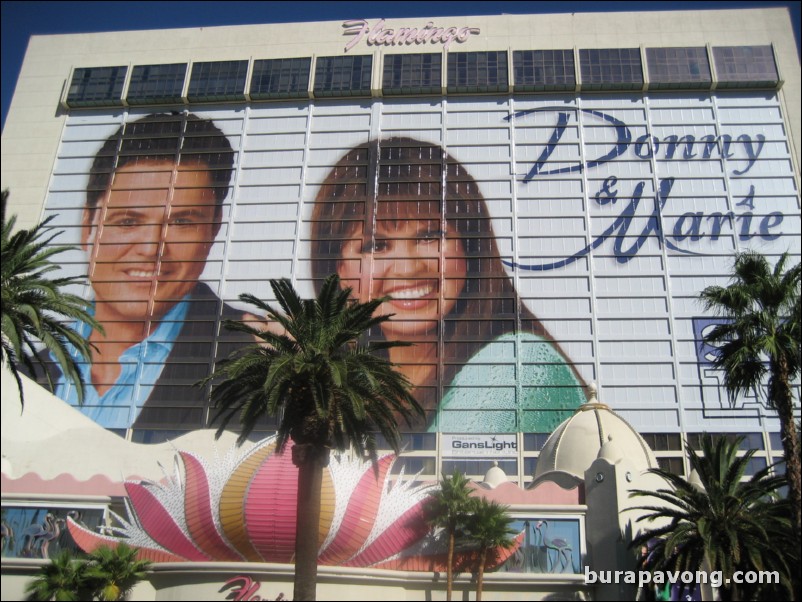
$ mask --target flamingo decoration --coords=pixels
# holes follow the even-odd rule
[[[64,519],[56,518],[52,513],[48,512],[45,516],[44,521],[40,524],[36,522],[23,529],[24,545],[20,556],[29,558],[38,557],[47,559],[49,554],[49,546],[52,541],[58,538],[61,532],[62,527],[65,523]]]
[[[41,558],[48,559],[49,557],[49,547],[52,542],[57,540],[62,531],[63,526],[67,523],[64,518],[55,518],[55,516],[45,533],[40,536],[41,541],[40,552]]]
[[[572,567],[572,548],[570,543],[564,539],[560,538],[553,538],[549,537],[549,528],[548,521],[541,520],[536,523],[535,529],[546,549],[547,572],[566,572],[567,567]],[[551,551],[555,552],[554,563],[551,559]],[[553,570],[559,561],[560,567],[558,571]]]
[[[7,523],[5,519],[2,519],[2,552],[4,556],[8,548],[9,549],[13,548],[15,541],[15,534],[13,528]]]
[[[37,546],[39,538],[46,534],[51,527],[54,517],[50,512],[47,512],[42,523],[33,522],[22,530],[22,534],[24,544],[21,551],[21,556],[28,558],[34,557],[37,550]],[[35,521],[42,515],[37,513]]]

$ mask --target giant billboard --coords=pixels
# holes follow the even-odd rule
[[[210,374],[216,361],[251,341],[222,327],[222,319],[246,320],[273,327],[237,298],[245,292],[271,300],[270,278],[290,278],[304,296],[311,296],[327,274],[338,273],[357,299],[391,296],[380,310],[395,316],[370,337],[414,342],[389,356],[412,381],[427,418],[411,430],[456,433],[548,433],[585,401],[589,382],[598,381],[601,399],[641,431],[763,430],[768,411],[752,398],[731,409],[699,338],[709,321],[695,298],[706,285],[726,283],[734,252],[750,248],[770,256],[800,253],[800,204],[780,102],[775,92],[723,93],[377,99],[204,106],[174,112],[139,109],[74,112],[67,118],[44,212],[65,232],[56,241],[81,247],[64,260],[63,273],[88,276],[84,294],[105,330],[105,337],[76,324],[97,348],[81,368],[88,391],[80,410],[108,429],[188,431],[210,425],[209,390],[195,384]],[[56,395],[77,407],[74,386],[53,369]]]

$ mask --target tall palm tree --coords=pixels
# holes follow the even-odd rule
[[[379,431],[397,452],[399,447],[397,415],[411,423],[412,415],[423,415],[422,409],[410,392],[410,382],[385,358],[384,350],[404,344],[400,342],[362,343],[361,339],[369,330],[390,319],[390,315],[374,316],[374,312],[387,298],[380,298],[363,303],[351,301],[351,288],[341,289],[337,274],[326,279],[316,299],[302,300],[288,280],[272,280],[271,285],[281,311],[250,295],[242,294],[240,299],[257,307],[284,330],[283,335],[238,322],[227,322],[227,328],[251,334],[263,343],[246,348],[225,361],[210,379],[222,379],[211,395],[218,409],[215,419],[223,419],[217,435],[237,416],[242,426],[239,442],[243,441],[264,416],[278,416],[277,452],[282,454],[290,438],[294,443],[291,460],[299,469],[298,482],[294,600],[315,600],[322,470],[328,463],[330,449],[346,450],[351,446],[377,460],[374,432]]]
[[[737,456],[741,437],[730,439],[721,436],[715,440],[706,433],[702,440],[702,455],[689,448],[690,465],[699,475],[701,488],[677,475],[658,469],[650,470],[666,481],[670,488],[651,490],[634,490],[631,496],[659,499],[663,504],[638,507],[651,513],[640,520],[663,522],[663,526],[645,530],[633,539],[632,547],[650,546],[651,553],[641,559],[645,569],[667,571],[698,571],[704,566],[709,571],[721,571],[723,581],[720,591],[722,600],[739,599],[742,593],[731,579],[736,570],[780,570],[784,586],[790,592],[792,588],[789,559],[780,552],[785,547],[776,538],[789,531],[788,500],[779,500],[776,491],[785,484],[783,477],[771,476],[768,467],[756,473],[747,482],[742,480],[754,450],[747,451],[743,456]]]
[[[453,589],[454,555],[457,539],[465,528],[474,504],[470,495],[469,480],[456,469],[450,477],[445,476],[441,479],[439,491],[433,494],[427,509],[428,521],[431,526],[444,530],[448,538],[447,567],[447,601],[451,601]]]
[[[508,513],[508,508],[497,503],[483,498],[472,498],[473,502],[471,510],[466,526],[466,536],[469,541],[478,548],[477,579],[476,600],[481,602],[482,598],[484,572],[489,563],[495,562],[493,556],[501,549],[506,549],[514,545],[515,530],[511,528],[513,520]]]
[[[799,375],[802,362],[802,326],[802,303],[800,295],[800,279],[802,263],[785,270],[790,256],[783,253],[773,270],[765,257],[752,251],[736,255],[730,286],[709,286],[700,295],[706,308],[728,320],[717,326],[704,338],[705,342],[719,348],[713,364],[723,370],[724,381],[731,403],[740,395],[751,392],[760,398],[767,399],[769,406],[777,412],[780,422],[788,488],[793,510],[793,527],[798,543],[802,534],[802,491],[799,437],[793,415],[794,403],[791,382]],[[764,395],[763,384],[768,376],[768,391]]]
[[[88,555],[88,567],[86,571],[86,577],[91,581],[97,599],[103,601],[113,601],[126,600],[127,596],[136,584],[146,578],[146,573],[151,563],[146,560],[137,560],[137,550],[128,546],[123,542],[114,547],[101,546]]]
[[[74,349],[84,358],[90,358],[90,344],[66,323],[65,319],[82,321],[102,332],[102,328],[87,311],[88,302],[79,296],[63,292],[67,286],[81,283],[82,279],[78,277],[49,278],[48,274],[60,268],[53,260],[55,256],[75,248],[68,245],[51,246],[50,243],[62,232],[54,232],[47,225],[56,216],[51,216],[32,229],[20,229],[13,233],[17,216],[12,216],[6,221],[5,213],[8,191],[2,191],[1,273],[2,280],[2,364],[8,366],[17,384],[23,405],[24,398],[19,369],[21,363],[31,373],[35,372],[32,358],[43,365],[35,349],[36,341],[40,341],[56,360],[67,379],[74,383],[79,401],[83,400],[83,388],[80,372],[69,350]],[[49,380],[49,371],[42,365]]]
[[[66,602],[92,599],[92,589],[86,576],[87,564],[85,560],[76,558],[70,550],[62,550],[49,562],[40,568],[35,579],[26,585],[25,592],[29,601],[49,601],[53,600]]]

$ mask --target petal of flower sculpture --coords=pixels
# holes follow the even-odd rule
[[[263,463],[275,451],[275,445],[269,444],[256,447],[247,455],[232,472],[223,489],[220,501],[220,522],[223,534],[248,561],[255,562],[260,562],[264,561],[250,541],[246,524],[244,520],[244,507],[249,491],[249,487],[253,477]]]
[[[293,561],[295,550],[295,532],[296,524],[298,468],[292,463],[292,451],[293,443],[289,443],[281,455],[274,453],[267,457],[251,479],[244,508],[244,521],[253,547],[264,560],[273,562],[288,563]],[[321,495],[323,505],[332,498],[333,486],[330,471],[324,471]],[[319,531],[319,544],[328,532],[331,519],[331,513],[321,512]]]
[[[212,558],[227,561],[243,561],[243,557],[230,547],[217,530],[208,528],[208,524],[215,524],[208,478],[202,462],[192,454],[185,452],[179,452],[184,465],[186,476],[185,513],[189,535],[202,551]]]
[[[348,566],[360,567],[365,566],[371,566],[391,556],[424,537],[429,531],[422,508],[418,505],[409,509],[399,517],[355,557],[344,564]]]
[[[373,529],[358,553],[344,565],[351,566],[371,566],[398,553],[423,538],[430,532],[424,517],[424,503],[436,489],[436,485],[413,486],[412,483],[398,480],[389,487],[382,488],[382,496]]]
[[[146,484],[129,482],[125,484],[127,493],[136,513],[139,522],[144,530],[160,545],[187,560],[198,561],[206,561],[212,559],[197,548],[186,533],[181,529],[169,512],[147,488]]]
[[[286,449],[282,455],[274,454],[270,455],[255,473],[251,481],[245,503],[244,520],[250,540],[260,557],[273,562],[289,563],[293,560],[295,539],[297,498],[297,480],[298,470],[292,463],[290,450]]]
[[[387,473],[392,465],[394,457],[390,455],[380,458],[376,471],[369,470],[363,474],[353,494],[351,495],[341,523],[334,539],[331,543],[321,554],[319,558],[321,565],[338,565],[352,557],[360,548],[369,535],[373,527],[380,504],[382,491]]]
[[[101,535],[92,532],[77,523],[71,517],[67,519],[67,524],[69,532],[76,544],[80,548],[85,552],[90,553],[102,546],[116,548],[119,544],[125,540],[119,538]],[[160,549],[152,548],[141,545],[131,545],[131,547],[136,547],[138,552],[137,557],[140,560],[148,560],[152,562],[180,562],[185,560],[185,559]]]

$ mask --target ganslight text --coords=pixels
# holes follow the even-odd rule
[[[483,441],[462,441],[457,439],[452,441],[452,449],[477,449],[481,450],[486,449],[492,449],[498,451],[502,451],[506,449],[515,450],[517,449],[517,445],[515,442],[507,441],[487,440]]]

